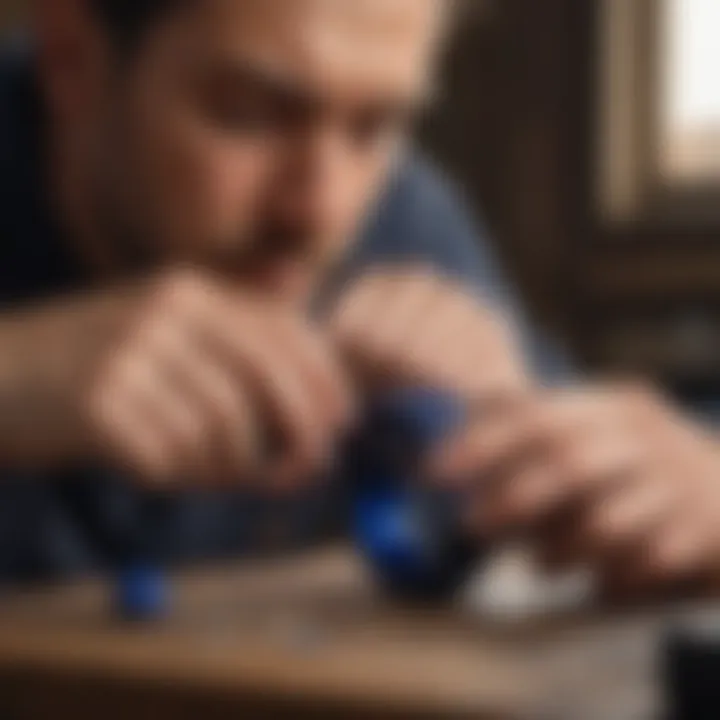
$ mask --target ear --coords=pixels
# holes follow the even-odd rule
[[[90,13],[88,0],[36,0],[35,23],[40,79],[53,112],[65,116],[85,107],[98,98],[109,63],[109,47],[103,31]]]

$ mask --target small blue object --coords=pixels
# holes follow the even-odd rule
[[[122,617],[131,621],[147,621],[159,619],[165,615],[169,607],[170,591],[165,574],[158,568],[148,564],[138,564],[124,569],[118,574],[116,588],[116,602],[118,610]]]
[[[143,622],[161,619],[167,612],[170,604],[172,587],[164,568],[164,559],[168,555],[167,550],[174,505],[172,497],[163,491],[133,497],[134,502],[127,503],[118,531],[118,550],[115,562],[118,570],[114,579],[114,610],[120,618],[133,622]]]
[[[463,535],[459,520],[459,508],[462,498],[454,493],[428,487],[418,476],[418,467],[424,456],[465,421],[466,413],[462,403],[445,393],[423,389],[404,389],[383,398],[369,408],[364,428],[351,447],[350,468],[355,484],[354,527],[356,543],[382,584],[394,595],[415,600],[439,600],[452,595],[464,582],[481,557],[479,547]]]

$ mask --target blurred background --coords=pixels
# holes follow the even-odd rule
[[[720,3],[716,0],[470,0],[469,11],[447,55],[443,100],[421,125],[421,141],[463,187],[472,205],[487,226],[535,320],[561,336],[587,368],[651,375],[667,386],[704,399],[720,393],[720,83],[714,75],[720,64]],[[30,0],[1,0],[0,26],[17,27]]]
[[[560,332],[588,368],[646,374],[695,399],[711,398],[720,388],[720,335],[718,331],[720,287],[720,84],[715,73],[720,64],[720,4],[715,0],[476,0],[475,16],[461,30],[446,65],[448,100],[424,132],[428,143],[466,187],[476,208],[482,207],[490,229],[537,320]]]

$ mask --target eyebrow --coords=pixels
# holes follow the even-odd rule
[[[289,73],[277,70],[269,65],[264,65],[258,62],[253,62],[243,59],[236,59],[225,65],[223,73],[225,78],[241,86],[254,86],[260,88],[264,91],[292,102],[308,106],[321,106],[321,98],[315,91],[300,80]]]
[[[245,58],[235,58],[224,66],[223,78],[240,86],[254,86],[287,102],[309,108],[319,108],[326,104],[320,93],[293,74],[273,67],[269,64]],[[433,104],[437,97],[436,87],[432,86],[420,88],[418,93],[410,93],[397,97],[389,95],[382,96],[373,101],[374,106],[401,113],[420,111]]]

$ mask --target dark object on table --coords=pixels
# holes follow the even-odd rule
[[[439,601],[451,598],[469,577],[481,557],[478,545],[463,534],[460,522],[460,508],[463,498],[456,493],[430,487],[418,475],[419,465],[426,454],[464,422],[466,413],[464,405],[440,390],[409,389],[396,392],[375,402],[369,407],[363,430],[353,444],[349,454],[350,470],[354,483],[354,531],[357,545],[381,583],[393,596],[414,601]]]
[[[666,637],[663,649],[663,665],[662,669],[667,711],[667,720],[717,720],[720,716],[720,616],[697,618],[672,629]]]

